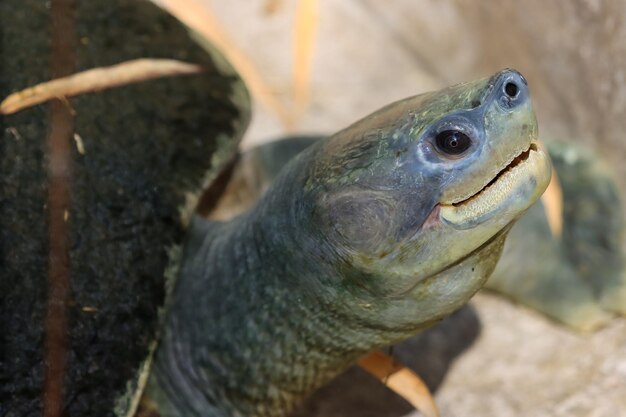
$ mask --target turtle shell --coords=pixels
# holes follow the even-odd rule
[[[65,416],[109,416],[126,414],[137,385],[137,381],[157,334],[160,309],[164,301],[166,277],[175,273],[178,246],[184,237],[185,214],[220,170],[236,153],[237,145],[249,119],[249,97],[241,80],[218,53],[198,44],[194,35],[181,23],[148,1],[123,0],[75,2],[63,13],[61,3],[24,0],[3,0],[0,4],[1,47],[0,52],[0,97],[53,78],[51,66],[55,53],[71,50],[73,72],[115,64],[138,58],[165,58],[200,64],[205,70],[202,74],[156,79],[37,105],[0,119],[0,170],[0,415],[7,417],[53,415],[55,406]],[[71,27],[55,50],[53,31],[60,25]],[[66,160],[62,172],[55,170],[56,158],[65,151]],[[55,114],[66,112],[64,131],[55,124]],[[63,209],[59,228],[58,208]]]

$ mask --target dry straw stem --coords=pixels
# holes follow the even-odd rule
[[[207,39],[220,50],[245,81],[253,96],[272,111],[279,119],[287,131],[292,131],[294,127],[294,119],[291,113],[287,111],[280,101],[272,94],[270,89],[252,62],[232,41],[208,7],[206,3],[202,4],[196,0],[159,0],[159,4],[188,26]]]
[[[42,83],[10,95],[0,104],[0,114],[8,115],[55,98],[61,99],[81,94],[153,79],[165,77],[196,74],[205,70],[201,66],[176,60],[160,59],[137,59],[111,66],[91,69],[65,77]]]
[[[358,363],[358,365],[384,383],[392,390],[403,398],[421,412],[426,417],[440,417],[438,409],[430,391],[421,378],[409,369],[396,362],[393,358],[379,351],[375,351],[361,358]]]
[[[316,30],[318,21],[318,0],[299,0],[295,20],[294,49],[294,76],[293,95],[296,111],[300,114],[308,104],[310,89],[310,79],[311,63]]]
[[[551,232],[554,238],[560,238],[562,234],[563,224],[563,195],[556,171],[553,169],[550,183],[541,198]]]

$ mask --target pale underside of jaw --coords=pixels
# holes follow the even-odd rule
[[[441,204],[442,215],[445,219],[454,223],[468,222],[480,219],[502,205],[512,194],[534,175],[534,171],[541,157],[538,146],[536,142],[532,142],[527,150],[524,151],[511,160],[507,166],[502,170],[488,183],[478,192],[467,198],[460,201],[449,204]]]

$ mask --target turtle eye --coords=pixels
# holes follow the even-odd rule
[[[435,142],[438,149],[442,152],[448,155],[457,156],[465,152],[472,144],[472,140],[465,134],[457,130],[446,130],[437,134]]]

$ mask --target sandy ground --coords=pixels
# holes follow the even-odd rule
[[[533,312],[490,294],[482,294],[474,298],[473,305],[477,308],[483,327],[481,335],[475,344],[456,362],[441,389],[436,396],[443,417],[486,417],[490,416],[541,417],[626,417],[626,320],[616,320],[606,328],[592,335],[577,335]]]

